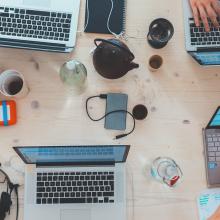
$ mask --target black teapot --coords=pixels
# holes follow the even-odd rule
[[[106,78],[111,79],[117,79],[123,76],[129,71],[135,68],[139,68],[139,65],[133,62],[134,58],[135,58],[134,54],[130,51],[126,44],[125,45],[122,41],[115,39],[107,39],[109,40],[101,39],[95,39],[94,42],[96,46],[96,48],[93,55],[93,63],[96,70],[100,75]],[[98,45],[97,42],[102,42]]]

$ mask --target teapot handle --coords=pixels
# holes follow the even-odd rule
[[[94,41],[94,44],[98,47],[97,41],[98,42],[104,42],[110,44],[119,48],[128,53],[130,54],[128,55],[131,55],[133,59],[135,58],[134,54],[132,52],[126,48],[122,47],[122,46],[115,42],[113,42],[109,40],[98,38],[97,37]]]

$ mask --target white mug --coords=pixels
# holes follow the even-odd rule
[[[5,96],[7,97],[14,98],[22,98],[26,96],[29,92],[29,89],[26,83],[22,74],[15,70],[6,70],[0,74],[0,93]]]

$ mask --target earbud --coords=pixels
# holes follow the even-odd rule
[[[2,192],[0,202],[0,220],[4,220],[6,216],[6,213],[10,211],[10,208],[12,204],[12,202],[10,194],[6,192]]]

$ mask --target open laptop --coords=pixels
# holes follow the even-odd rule
[[[130,146],[126,145],[107,146],[103,145],[99,146],[62,146],[28,147],[13,147],[24,162],[29,165],[32,164],[27,170],[25,174],[25,191],[24,214],[24,220],[75,220],[126,220],[126,180],[125,163],[129,150]]]
[[[71,52],[75,46],[80,4],[80,0],[67,0],[63,1],[57,0],[0,0],[0,46],[4,47],[21,48],[47,51],[62,52]]]
[[[201,27],[196,27],[193,17],[192,12],[190,5],[189,0],[183,0],[184,21],[185,33],[185,43],[187,52],[201,65],[206,66],[216,65],[220,65],[220,28],[215,28],[211,22],[209,19],[209,24],[211,28],[211,32],[206,33],[203,25],[201,21]],[[220,22],[219,18],[218,21]]]
[[[204,144],[205,150],[206,169],[208,186],[211,187],[220,186],[220,108],[219,106],[205,129],[203,129]]]

